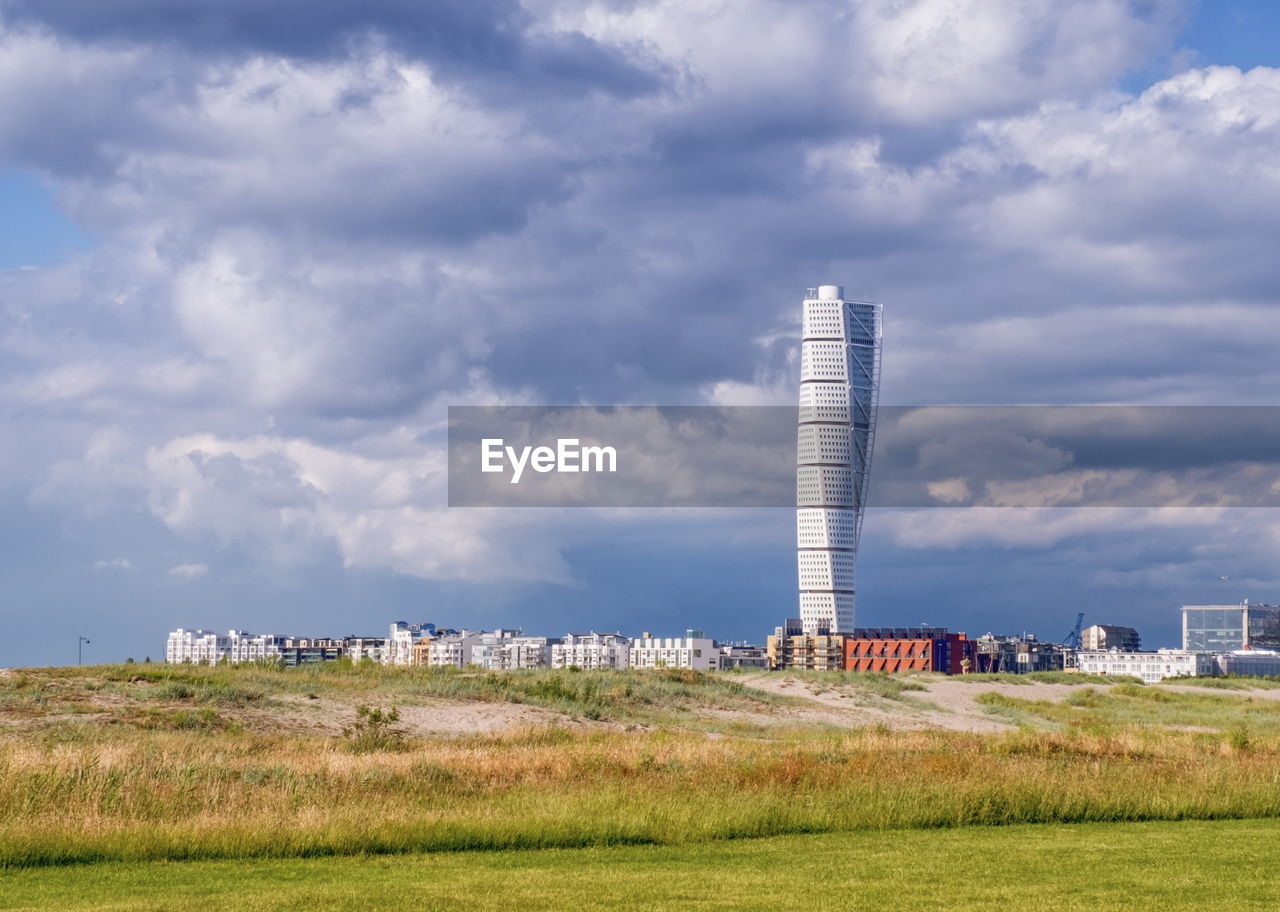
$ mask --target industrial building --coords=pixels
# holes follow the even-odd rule
[[[1280,676],[1280,651],[1265,649],[1251,649],[1249,650],[1236,650],[1229,653],[1217,655],[1215,659],[1219,672],[1226,675],[1259,676]]]
[[[1252,605],[1246,599],[1238,605],[1182,605],[1182,648],[1189,651],[1222,654],[1248,648],[1280,649],[1280,606],[1268,605]]]

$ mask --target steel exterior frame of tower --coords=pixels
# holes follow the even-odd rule
[[[882,310],[879,304],[845,300],[842,286],[829,285],[808,289],[804,300],[798,434],[797,499],[797,535],[801,625],[806,636],[843,632],[854,629],[855,590],[855,563],[867,493],[876,422],[882,345]]]

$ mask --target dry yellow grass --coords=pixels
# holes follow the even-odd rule
[[[1001,699],[992,708],[1043,717],[1050,730],[1025,729],[989,735],[936,731],[785,729],[710,732],[676,727],[533,727],[499,735],[410,739],[403,750],[354,753],[346,739],[329,735],[226,730],[208,719],[248,702],[270,701],[270,678],[257,673],[238,680],[233,668],[199,678],[128,684],[157,690],[150,705],[135,699],[95,722],[57,714],[42,721],[18,720],[0,739],[0,865],[25,866],[106,859],[253,857],[629,843],[680,843],[790,833],[1039,822],[1280,816],[1280,738],[1265,725],[1247,736],[1234,727],[1241,718],[1266,723],[1272,709],[1236,696],[1089,695],[1064,705]],[[524,678],[517,687],[556,700],[582,699],[607,709],[617,699],[631,713],[638,698],[667,690],[693,706],[703,685],[709,701],[753,699],[718,684],[632,676],[601,690]],[[1181,731],[1179,712],[1222,723],[1222,730]],[[84,682],[57,686],[68,697],[83,701],[85,691],[112,694],[110,680],[96,692]],[[1169,726],[1143,725],[1136,714],[1147,704]],[[23,683],[21,696],[35,689],[49,703],[47,686]],[[283,678],[292,685],[313,686],[317,679]],[[397,675],[391,682],[410,687],[414,679]],[[342,679],[343,688],[373,685]]]

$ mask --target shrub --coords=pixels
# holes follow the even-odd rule
[[[1106,704],[1106,697],[1094,687],[1088,687],[1081,690],[1075,691],[1068,695],[1064,702],[1071,706],[1083,708],[1099,708]]]
[[[688,668],[663,668],[658,673],[663,680],[687,684],[702,684],[706,682],[708,676],[699,670]]]
[[[123,720],[141,729],[165,731],[194,731],[240,733],[244,728],[239,722],[222,717],[217,711],[210,707],[187,709],[145,708],[127,715]]]
[[[157,688],[156,692],[156,696],[161,699],[180,700],[187,700],[192,699],[195,695],[195,690],[187,684],[179,682],[173,682]]]
[[[368,753],[382,751],[402,751],[408,749],[407,731],[395,725],[400,719],[398,708],[384,709],[362,705],[357,708],[357,718],[343,733],[348,749],[355,753]]]

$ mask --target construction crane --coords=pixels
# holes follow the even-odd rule
[[[1074,627],[1068,634],[1064,640],[1064,644],[1072,649],[1079,649],[1081,636],[1084,613],[1079,612]]]

